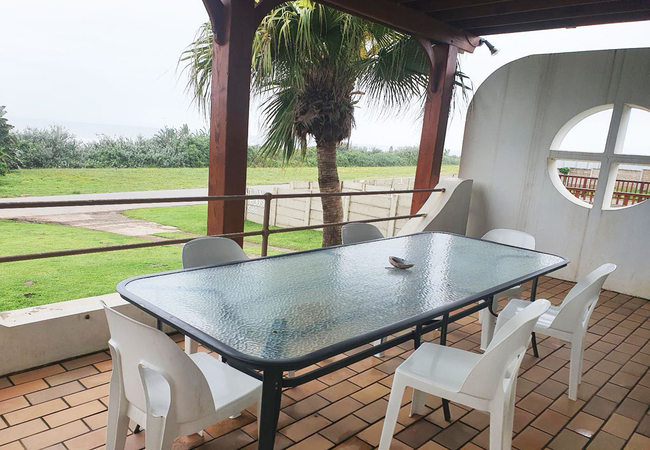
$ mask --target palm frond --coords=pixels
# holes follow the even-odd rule
[[[252,93],[261,99],[266,139],[262,147],[264,155],[282,154],[285,161],[289,161],[299,148],[303,148],[308,136],[318,139],[333,139],[341,141],[349,137],[354,121],[354,109],[361,95],[365,95],[370,107],[384,115],[400,113],[416,99],[424,104],[429,78],[429,69],[426,56],[415,39],[391,29],[341,12],[310,0],[297,0],[279,5],[264,18],[255,33],[252,52],[251,87]],[[204,24],[198,31],[194,41],[182,54],[179,61],[188,77],[187,91],[202,112],[208,113],[212,64],[212,32],[209,24]],[[456,84],[458,88],[452,104],[455,110],[459,103],[467,101],[472,82],[457,68]]]
[[[263,157],[273,157],[281,153],[284,162],[287,163],[294,155],[297,148],[301,148],[303,157],[306,151],[306,145],[299,146],[300,142],[294,131],[293,112],[295,108],[296,98],[296,91],[289,88],[285,88],[268,98],[262,107],[263,113],[265,118],[264,125],[266,129],[266,138],[261,147],[261,153]]]
[[[208,22],[200,27],[195,36],[194,40],[181,55],[177,64],[177,69],[182,64],[185,66],[181,69],[181,73],[187,73],[187,79],[186,92],[191,95],[193,104],[194,102],[201,113],[207,116],[209,112],[211,88],[213,49],[213,35],[211,26]]]
[[[359,78],[358,83],[361,90],[365,92],[370,105],[388,114],[400,112],[412,102],[414,98],[423,99],[426,92],[429,76],[426,57],[419,45],[412,37],[401,35],[397,33],[383,33],[376,36],[377,49],[369,59],[366,68]]]

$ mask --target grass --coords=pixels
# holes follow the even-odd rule
[[[115,292],[116,284],[126,278],[137,275],[181,268],[181,247],[165,246],[112,252],[6,263],[0,264],[0,311],[16,309]],[[0,255],[7,255],[142,242],[141,239],[104,232],[61,225],[28,223],[0,220]]]
[[[207,187],[208,168],[139,168],[137,169],[31,169],[12,172],[0,179],[0,197],[39,196],[152,190],[192,188]],[[282,168],[249,168],[247,174],[247,182],[249,186],[256,185],[288,183],[292,181],[317,181],[317,170],[313,167]],[[415,174],[415,166],[402,167],[339,167],[340,179],[347,180],[378,178],[411,177]],[[458,166],[442,166],[442,172],[446,174],[458,173]]]
[[[119,282],[133,276],[182,268],[181,248],[176,246],[158,247],[15,262],[0,264],[0,311],[11,310],[112,293]],[[144,239],[62,225],[29,223],[0,219],[0,256],[10,255],[144,242]],[[315,235],[283,242],[287,245],[320,245],[319,232],[311,232]],[[244,249],[248,255],[261,255],[261,247],[245,244]],[[183,238],[183,233],[164,233],[169,238]],[[270,248],[269,255],[283,253]],[[293,250],[302,248],[288,246]]]
[[[175,227],[184,232],[196,235],[206,235],[207,207],[203,205],[193,205],[191,206],[148,208],[143,209],[127,210],[123,214],[129,217]],[[322,232],[315,230],[308,230],[295,232],[270,235],[269,242],[271,246],[295,250],[306,250],[320,247],[322,242]],[[262,225],[249,221],[245,221],[244,232],[261,231]],[[261,236],[253,236],[245,238],[246,242],[261,244]],[[277,230],[278,227],[271,227]]]

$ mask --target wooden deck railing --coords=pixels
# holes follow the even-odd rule
[[[650,181],[616,180],[614,191],[612,197],[611,206],[630,206],[644,201],[650,198]],[[588,203],[593,204],[598,178],[573,175],[569,175],[559,174],[560,178],[567,190],[577,198],[582,200]]]

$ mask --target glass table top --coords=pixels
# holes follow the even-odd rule
[[[152,275],[123,281],[117,288],[123,297],[155,313],[149,306],[175,317],[211,338],[247,356],[269,360],[300,358],[320,349],[427,314],[444,312],[532,277],[566,265],[567,261],[561,257],[443,233],[423,233],[407,236],[249,261],[227,265]],[[389,267],[388,256],[397,256],[416,264],[410,269],[402,270]]]

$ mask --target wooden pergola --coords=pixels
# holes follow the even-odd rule
[[[471,52],[483,42],[478,35],[486,35],[631,21],[650,20],[650,1],[643,0],[317,0],[323,4],[377,22],[413,36],[419,40],[429,60],[430,74],[415,181],[415,189],[433,188],[439,180],[457,57],[458,52]],[[209,184],[208,192],[210,196],[246,194],[246,180],[252,47],[255,30],[267,13],[287,0],[203,0],[214,31],[210,129]],[[243,232],[244,201],[218,201],[208,204],[208,235]],[[425,202],[428,194],[414,194],[411,212],[416,212]]]

